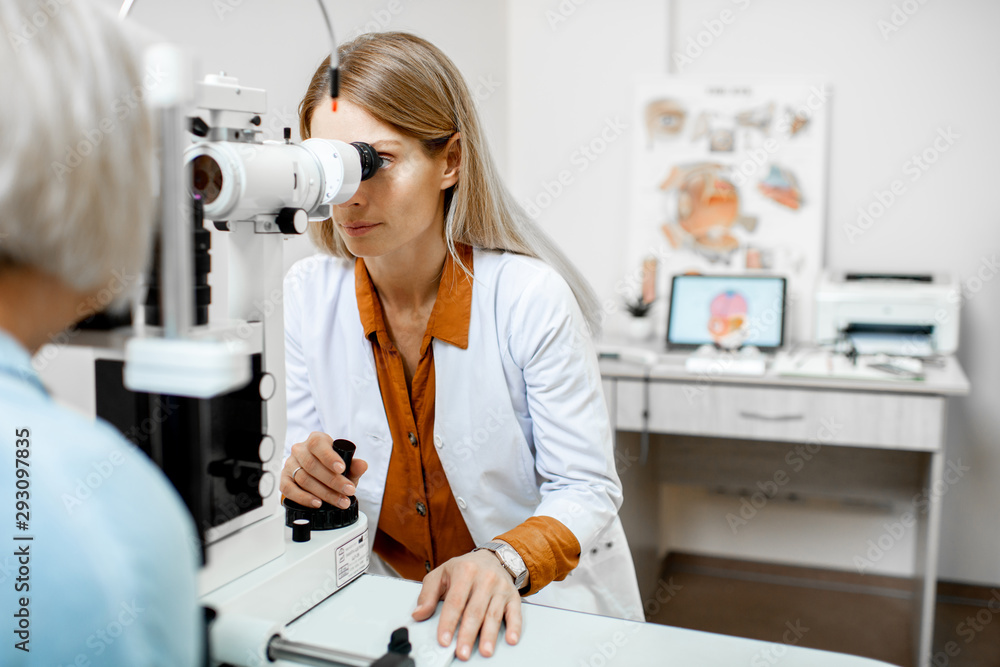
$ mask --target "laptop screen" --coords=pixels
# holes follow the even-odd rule
[[[765,276],[725,276],[681,275],[673,277],[668,314],[667,345],[673,348],[691,348],[706,344],[718,344],[729,349],[751,344],[763,349],[776,349],[783,344],[786,278]]]

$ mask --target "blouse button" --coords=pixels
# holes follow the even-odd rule
[[[416,504],[416,510],[421,517],[426,516],[426,507],[423,502],[418,501]]]
[[[435,446],[439,449],[443,448],[444,444],[443,440],[440,436],[436,435],[435,434],[434,439]]]
[[[455,499],[459,508],[463,510],[466,509],[467,505],[466,501],[463,498],[459,497]]]

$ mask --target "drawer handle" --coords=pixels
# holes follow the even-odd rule
[[[776,422],[799,421],[803,420],[806,417],[802,414],[772,415],[765,415],[753,412],[741,411],[739,416],[743,418],[763,421]]]

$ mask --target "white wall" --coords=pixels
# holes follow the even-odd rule
[[[642,73],[663,73],[666,59],[667,3],[662,0],[632,0],[625,2],[509,0],[509,69],[511,81],[508,137],[509,184],[517,197],[587,275],[604,304],[610,328],[614,328],[620,303],[613,295],[614,284],[622,278],[628,208],[628,155],[633,129],[630,125],[633,76]]]
[[[627,273],[623,263],[628,134],[616,140],[582,173],[577,167],[578,147],[598,137],[608,118],[628,118],[633,73],[667,73],[669,53],[682,50],[727,9],[733,18],[704,50],[678,71],[684,74],[744,77],[770,76],[826,79],[833,89],[826,254],[828,266],[882,271],[947,270],[962,278],[970,298],[963,304],[960,358],[973,385],[972,396],[950,402],[947,458],[974,469],[945,495],[940,577],[989,584],[1000,584],[1000,534],[994,517],[1000,505],[1000,409],[1000,349],[995,332],[1000,328],[1000,265],[990,269],[1000,255],[1000,213],[994,200],[1000,132],[995,116],[1000,96],[995,83],[1000,57],[995,31],[1000,22],[1000,4],[986,0],[942,2],[847,0],[835,3],[782,0],[701,0],[597,2],[593,0],[509,0],[509,178],[519,199],[535,202],[565,169],[572,180],[540,215],[541,223],[584,270],[603,297],[612,298],[614,284]],[[846,510],[829,524],[828,541],[815,536],[811,553],[796,555],[819,564],[852,567],[842,544],[878,536],[880,524],[894,515]],[[709,552],[725,552],[727,545],[697,529],[706,509],[704,503],[688,511],[674,507],[674,539]],[[809,526],[806,515],[782,514],[770,534],[755,541],[754,556],[781,560],[791,544],[787,536]],[[867,231],[850,241],[845,226],[856,222],[858,206],[867,206],[896,179],[904,180],[907,189]],[[914,183],[904,165],[912,156],[931,146],[939,131],[951,128],[958,138]],[[917,11],[896,16],[901,28],[883,35],[877,21],[891,22],[894,5]],[[901,548],[882,566],[893,573],[910,559]]]

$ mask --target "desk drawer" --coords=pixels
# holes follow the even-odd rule
[[[650,381],[649,386],[649,432],[760,440],[823,443],[911,450],[935,450],[942,430],[943,397],[879,392],[816,390],[812,389]],[[641,381],[619,380],[617,388],[617,429],[641,431],[643,427],[643,385]]]

